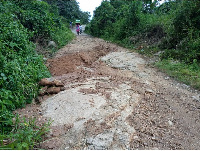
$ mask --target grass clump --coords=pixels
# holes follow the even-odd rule
[[[49,132],[50,121],[46,124],[42,124],[44,125],[40,127],[36,125],[36,118],[27,120],[25,118],[22,120],[20,120],[19,116],[16,116],[15,120],[13,123],[13,128],[10,134],[11,135],[0,135],[0,151],[1,149],[6,150],[31,150],[36,149],[38,148],[41,141],[44,140],[45,136],[46,133]]]
[[[170,76],[182,82],[183,82],[188,85],[191,85],[192,87],[200,90],[200,68],[199,64],[195,61],[191,64],[187,64],[183,62],[175,61],[171,59],[166,59],[168,60],[163,60],[156,63],[155,65],[160,69],[165,72]]]

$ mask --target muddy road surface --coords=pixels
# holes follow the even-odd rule
[[[79,36],[68,45],[63,48],[56,54],[54,58],[48,60],[46,64],[50,71],[54,79],[61,80],[65,86],[65,90],[55,95],[40,97],[40,104],[34,104],[29,105],[24,109],[18,110],[21,116],[32,117],[37,117],[37,123],[40,124],[48,120],[52,120],[51,130],[44,142],[40,144],[40,147],[46,149],[62,149],[71,150],[75,149],[98,150],[102,150],[106,149],[113,150],[136,149],[149,149],[153,150],[160,149],[188,149],[200,149],[200,93],[183,84],[179,83],[168,77],[168,76],[149,65],[149,61],[138,54],[100,39],[83,34]]]

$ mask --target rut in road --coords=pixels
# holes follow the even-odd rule
[[[132,149],[200,149],[200,111],[199,92],[191,89],[187,86],[179,83],[168,77],[154,68],[148,66],[148,60],[137,54],[126,49],[97,38],[91,37],[85,34],[78,37],[70,44],[59,51],[54,58],[48,60],[47,65],[54,78],[64,82],[66,90],[56,95],[43,97],[41,105],[30,105],[26,108],[18,111],[21,115],[32,116],[36,116],[39,124],[49,119],[53,120],[51,131],[46,140],[41,145],[42,148],[49,149],[102,149],[117,150]]]

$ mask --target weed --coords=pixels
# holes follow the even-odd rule
[[[160,69],[165,72],[170,76],[180,81],[186,83],[184,84],[190,85],[195,88],[200,90],[200,67],[198,63],[194,61],[194,63],[190,64],[182,63],[184,62],[175,61],[171,59],[166,59],[168,60],[163,60],[156,63],[156,66]]]
[[[10,134],[8,135],[1,135],[0,138],[1,138],[0,143],[0,149],[4,149],[21,150],[31,150],[35,149],[44,138],[44,135],[49,131],[49,127],[51,123],[49,122],[41,127],[36,126],[36,118],[27,120],[24,117],[22,121],[21,121],[19,117],[20,116],[16,116],[15,120],[13,124],[13,128]],[[4,143],[7,142],[7,145]]]

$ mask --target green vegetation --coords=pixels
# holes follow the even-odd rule
[[[198,89],[200,89],[200,68],[196,61],[192,64],[188,64],[181,62],[175,61],[171,59],[166,59],[168,60],[163,60],[159,62],[156,63],[156,66],[160,68],[163,72],[164,71],[170,76],[180,81],[186,83],[184,84],[190,85],[195,88]]]
[[[0,95],[0,106],[1,108],[0,113],[0,117],[1,133],[8,133],[12,128],[12,111],[18,108],[23,107],[28,103],[31,103],[33,98],[37,96],[38,91],[38,87],[37,82],[41,79],[45,77],[51,76],[43,62],[43,57],[39,55],[35,52],[35,47],[34,43],[30,41],[31,38],[39,36],[40,31],[35,28],[35,33],[28,28],[26,29],[24,25],[29,25],[29,19],[27,18],[28,22],[26,24],[24,19],[22,22],[18,19],[18,15],[21,10],[23,13],[19,15],[23,18],[23,15],[28,13],[20,8],[16,0],[15,2],[9,1],[2,1],[0,5],[0,31],[1,35],[0,40],[0,50],[1,48],[0,57],[1,62],[0,67],[0,88],[1,86]],[[35,4],[41,5],[40,2],[33,1],[31,2]]]
[[[65,18],[66,12],[62,12],[58,6],[49,4],[43,1],[35,0],[1,0],[0,3],[0,109],[0,148],[23,149],[34,149],[39,141],[43,138],[41,137],[48,129],[48,124],[43,127],[37,127],[34,120],[27,120],[22,121],[15,116],[12,112],[18,108],[21,108],[32,102],[33,99],[37,97],[39,89],[38,83],[42,78],[46,78],[51,76],[48,70],[44,64],[43,57],[41,54],[45,54],[45,51],[50,50],[44,46],[47,46],[49,41],[54,41],[57,46],[49,52],[51,53],[65,45],[75,37],[68,27],[68,21],[72,18]],[[79,8],[79,7],[75,0],[68,4],[74,4],[73,7]],[[42,49],[37,52],[35,46],[42,46]],[[4,141],[8,141],[11,143],[7,146],[4,146]],[[72,14],[68,14],[69,16],[76,13],[75,10],[71,9]],[[86,14],[86,13],[79,11],[79,14]],[[17,121],[13,122],[14,117]],[[65,8],[67,10],[67,4]]]
[[[49,129],[50,123],[44,124],[44,125],[40,127],[36,126],[36,119],[29,119],[28,121],[24,118],[22,122],[18,116],[15,119],[14,123],[13,121],[13,128],[11,133],[9,134],[11,135],[2,135],[0,136],[0,140],[6,140],[7,142],[8,140],[7,145],[3,145],[3,141],[1,143],[0,150],[31,150],[36,149],[35,146],[36,148],[41,141],[42,141],[43,137],[43,135],[49,131]]]
[[[82,12],[79,7],[79,3],[77,1],[73,0],[44,0],[45,1],[50,5],[53,7],[51,8],[58,8],[57,14],[58,14],[64,18],[66,23],[69,24],[70,20],[71,21],[75,23],[76,18],[77,19],[81,20],[81,24],[85,24],[89,23],[89,18],[91,17],[90,12]],[[56,10],[52,9],[53,12],[56,12],[54,11]]]
[[[158,5],[158,1],[144,0],[141,1],[137,0],[128,1],[114,0],[104,0],[100,6],[94,11],[94,17],[89,25],[87,26],[86,31],[93,36],[100,37],[119,44],[125,47],[130,48],[146,55],[152,55],[160,51],[163,52],[161,56],[161,60],[158,64],[161,69],[165,67],[165,70],[171,70],[172,65],[177,74],[171,75],[178,78],[177,79],[193,86],[199,89],[200,85],[199,81],[200,77],[199,75],[200,67],[200,25],[200,1],[190,0],[175,0],[163,3],[162,5]],[[194,66],[195,61],[195,69],[190,75],[182,68],[186,69]],[[169,58],[179,62],[179,64],[175,66],[170,61],[166,63]],[[188,72],[191,72],[189,69]],[[190,78],[195,77],[197,78]]]

